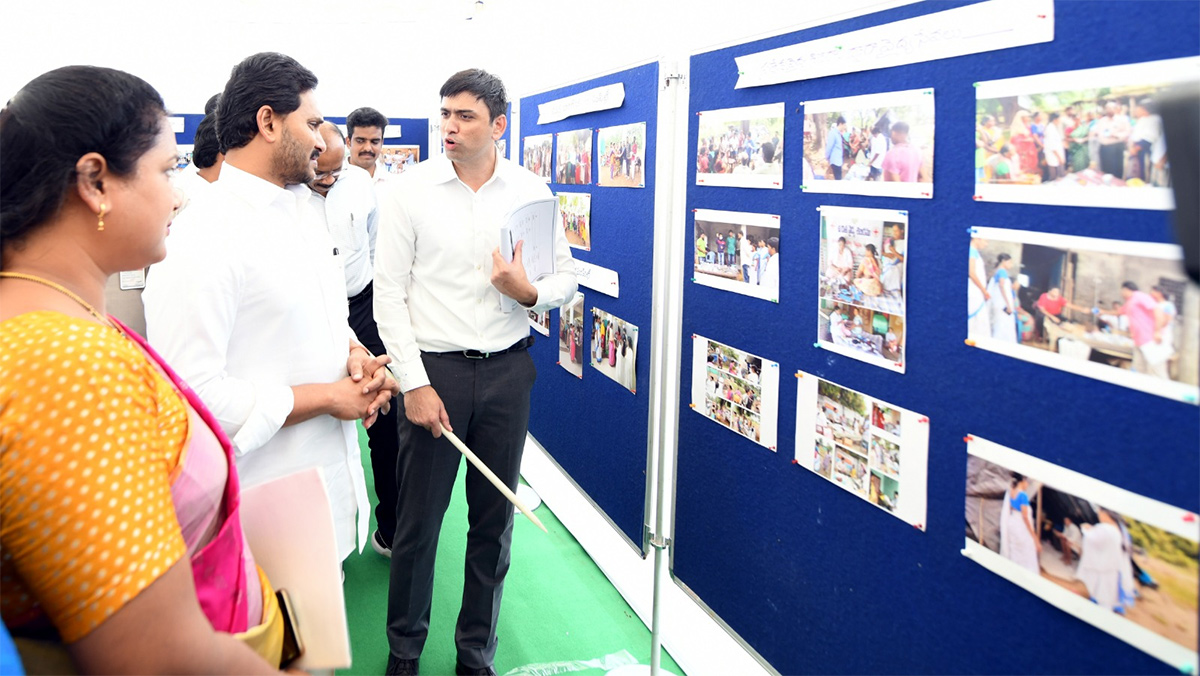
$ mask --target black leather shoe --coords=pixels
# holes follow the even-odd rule
[[[393,655],[389,654],[385,675],[388,676],[418,676],[419,672],[419,659],[401,659],[397,658]]]
[[[456,663],[455,670],[456,676],[497,676],[497,673],[492,666],[477,668],[468,667],[456,659]]]

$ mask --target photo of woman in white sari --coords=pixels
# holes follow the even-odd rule
[[[1000,524],[1000,554],[1033,574],[1040,574],[1038,557],[1041,547],[1036,535],[1028,492],[1028,480],[1020,474],[1014,473],[1012,487],[1006,492],[1003,502]]]

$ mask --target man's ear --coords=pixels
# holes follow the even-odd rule
[[[105,186],[105,180],[109,178],[110,174],[105,158],[97,152],[89,152],[79,158],[75,166],[76,174],[76,188],[81,199],[94,212],[99,213],[102,203],[110,210],[112,205],[108,203]]]
[[[256,118],[258,129],[258,133],[267,141],[273,143],[281,137],[283,116],[278,115],[270,105],[264,105],[257,111]]]
[[[507,127],[507,118],[505,114],[501,114],[496,117],[492,124],[492,136],[493,140],[499,140],[503,135]]]

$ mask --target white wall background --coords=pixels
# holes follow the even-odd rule
[[[467,0],[194,0],[7,0],[0,35],[0,100],[6,100],[39,73],[67,64],[105,65],[138,74],[160,90],[173,113],[199,113],[208,97],[222,89],[232,66],[250,53],[271,50],[289,54],[318,74],[318,100],[325,115],[343,116],[356,107],[370,105],[393,117],[431,117],[436,112],[438,87],[451,74],[466,67],[482,67],[503,77],[513,99],[666,55],[682,55],[804,25],[814,25],[911,2],[907,0],[611,0],[601,2],[572,0]]]

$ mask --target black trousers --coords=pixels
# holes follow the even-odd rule
[[[443,519],[462,456],[445,438],[434,439],[429,431],[411,424],[401,410],[399,414],[400,455],[396,473],[400,496],[396,512],[397,525],[392,547],[387,634],[391,655],[399,659],[415,659],[421,654],[428,632],[436,550]],[[537,373],[529,353],[523,349],[484,359],[470,359],[458,353],[437,354],[425,353],[421,356],[431,384],[443,401],[455,433],[512,490],[516,490],[530,409],[530,393]],[[509,567],[514,510],[510,502],[471,465],[467,465],[466,494],[469,509],[463,597],[455,634],[458,659],[467,667],[480,668],[493,664],[496,647],[496,631],[505,577]]]
[[[396,470],[399,442],[397,423],[397,401],[395,398],[388,414],[379,416],[374,424],[367,430],[375,491],[379,502],[375,511],[378,528],[384,542],[392,542],[395,526],[395,511],[397,499]],[[369,283],[363,291],[349,299],[349,323],[361,343],[377,356],[385,353],[386,349],[379,336],[377,326],[373,316],[373,284]]]

